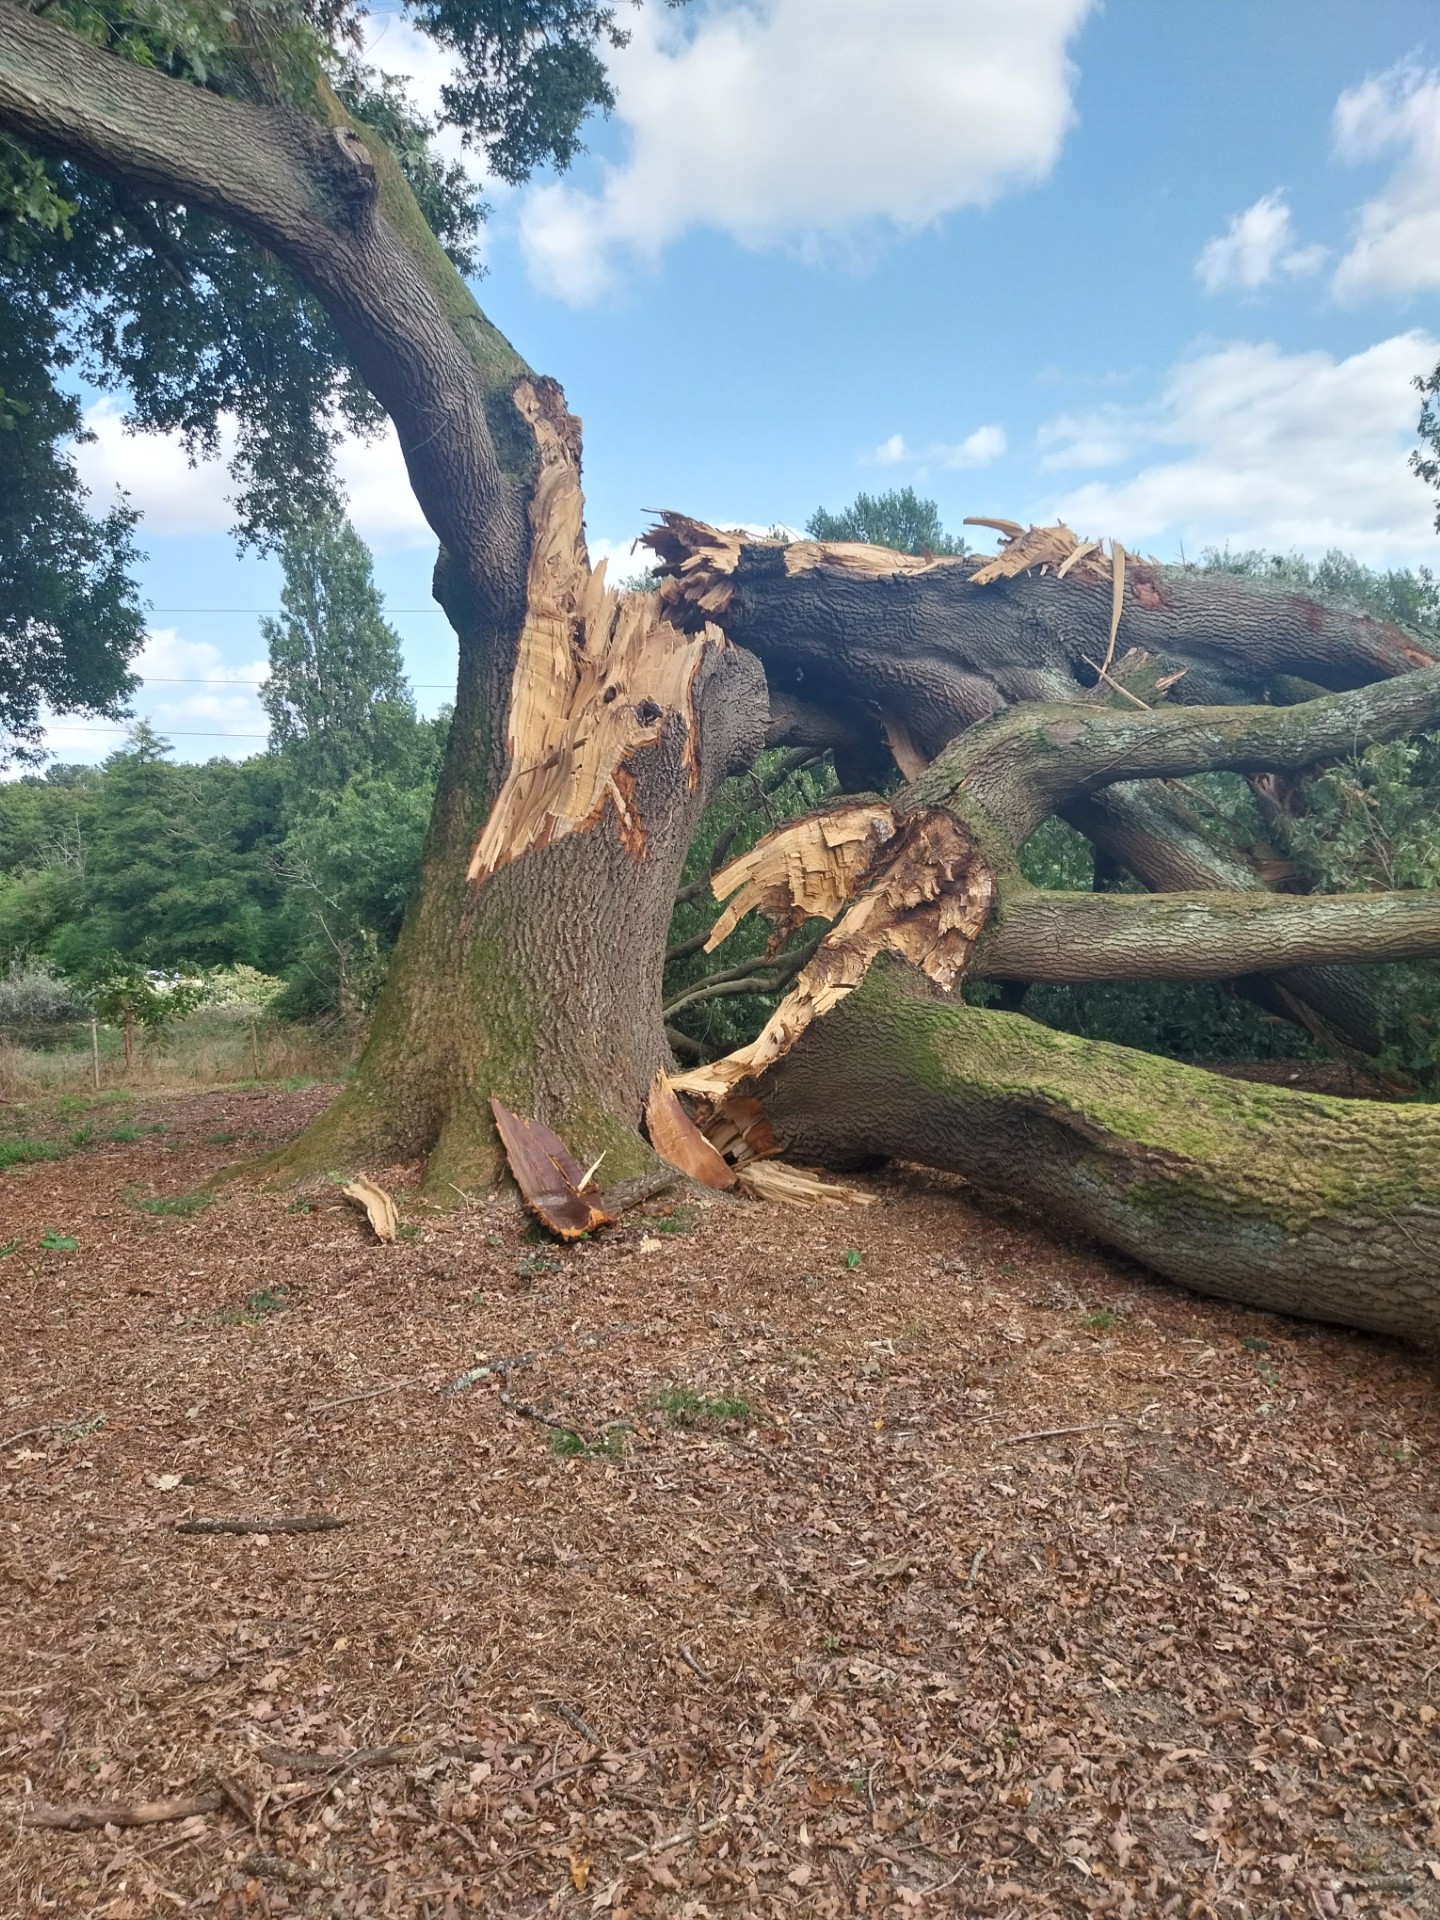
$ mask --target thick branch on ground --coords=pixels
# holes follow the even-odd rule
[[[785,1152],[841,1169],[881,1154],[954,1170],[1009,1197],[1034,1201],[1051,1215],[1196,1290],[1271,1310],[1416,1338],[1432,1338],[1440,1322],[1440,1108],[1332,1099],[1257,1086],[1044,1028],[1020,1017],[937,1003],[908,992],[895,967],[882,966],[759,1085],[764,1105]]]
[[[1286,707],[1167,707],[1142,712],[1077,703],[1018,707],[969,730],[950,743],[908,790],[906,801],[933,806],[963,787],[1019,846],[1047,816],[1073,801],[1114,783],[1216,771],[1247,773],[1300,771],[1325,759],[1341,758],[1368,744],[1406,737],[1440,723],[1440,667],[1431,667],[1380,683]]]
[[[1376,963],[1440,957],[1440,893],[1421,892],[1302,897],[1267,894],[1081,894],[1028,890],[1006,899],[978,942],[969,971],[975,976],[1067,984],[1120,980],[1213,980],[1329,963]]]
[[[668,513],[648,539],[661,562],[663,595],[684,622],[716,621],[735,642],[759,654],[775,693],[851,711],[864,700],[896,722],[923,755],[932,756],[965,727],[1018,700],[1054,700],[1094,683],[1109,644],[1114,596],[1107,569],[1031,572],[976,585],[983,561],[970,558],[923,559],[857,545],[756,541]],[[1240,577],[1131,562],[1127,566],[1116,650],[1141,649],[1187,671],[1176,692],[1195,703],[1262,700],[1274,675],[1294,675],[1335,690],[1353,687],[1434,663],[1415,636],[1373,617]]]

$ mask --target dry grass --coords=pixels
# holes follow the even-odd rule
[[[1372,1338],[1280,1321],[1192,1298],[939,1181],[898,1170],[873,1183],[884,1205],[819,1217],[708,1195],[560,1250],[502,1204],[437,1217],[405,1197],[406,1170],[370,1170],[398,1192],[413,1237],[379,1248],[349,1203],[230,1187],[193,1215],[143,1213],[136,1197],[189,1194],[234,1153],[284,1136],[326,1097],[319,1091],[136,1101],[134,1119],[168,1131],[0,1175],[4,1371],[0,1389],[0,1792],[9,1809],[0,1861],[0,1911],[22,1915],[581,1915],[853,1914],[1295,1916],[1440,1914],[1440,1754],[1436,1754],[1440,1541],[1433,1477],[1440,1439],[1432,1361]],[[221,1779],[232,1798],[180,1825],[76,1834],[36,1828],[37,1805],[194,1795]],[[180,1536],[177,1520],[327,1514],[349,1523],[332,1533]]]
[[[206,1010],[175,1026],[162,1045],[137,1044],[129,1068],[125,1066],[120,1034],[109,1027],[100,1029],[100,1086],[150,1092],[188,1090],[239,1082],[332,1079],[347,1066],[357,1051],[357,1037],[340,1029],[327,1030],[261,1019],[253,1024],[246,1014]],[[17,1101],[64,1094],[82,1095],[95,1091],[89,1026],[76,1026],[63,1046],[22,1045],[0,1035],[0,1100]]]

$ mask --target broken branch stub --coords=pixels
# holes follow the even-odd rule
[[[719,1150],[701,1132],[681,1102],[667,1074],[662,1069],[657,1072],[647,1100],[645,1121],[651,1144],[664,1160],[707,1187],[721,1191],[733,1187],[736,1177]]]
[[[852,902],[821,944],[757,1039],[721,1060],[689,1070],[675,1079],[676,1089],[718,1104],[743,1080],[759,1075],[790,1051],[807,1027],[861,984],[878,953],[895,951],[948,991],[959,978],[989,914],[995,891],[993,876],[965,825],[944,808],[920,808],[892,818],[894,828],[865,869],[839,863],[823,871],[835,888],[848,884]],[[760,867],[780,880],[792,867],[787,858],[768,863],[763,856]],[[799,872],[808,886],[813,871],[800,862]],[[783,840],[790,830],[782,827],[770,840]]]
[[[541,1123],[518,1116],[493,1097],[490,1106],[513,1174],[525,1203],[550,1230],[563,1240],[573,1240],[601,1225],[614,1224],[615,1216],[585,1194],[585,1174],[558,1136]]]
[[[646,831],[632,804],[635,782],[627,763],[638,749],[657,744],[667,723],[686,728],[685,758],[693,789],[698,773],[696,720],[692,697],[694,678],[707,648],[727,645],[718,629],[704,624],[693,637],[665,619],[658,594],[622,594],[605,586],[605,564],[590,568],[583,535],[583,501],[569,415],[556,411],[545,391],[524,381],[516,390],[516,405],[534,431],[541,466],[529,509],[532,538],[526,610],[511,687],[505,781],[472,853],[467,878],[479,884],[522,854],[593,827],[612,809],[625,847],[638,858],[646,848]]]

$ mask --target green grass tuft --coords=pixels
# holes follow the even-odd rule
[[[750,1420],[754,1411],[752,1403],[742,1397],[706,1395],[689,1386],[676,1384],[665,1388],[656,1398],[654,1405],[681,1425],[719,1424],[724,1422]]]
[[[65,1149],[48,1143],[25,1139],[0,1140],[0,1172],[13,1167],[42,1162],[54,1161],[64,1157]]]

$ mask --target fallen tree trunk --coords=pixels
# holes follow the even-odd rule
[[[883,964],[760,1081],[757,1089],[777,1137],[788,1154],[843,1170],[884,1155],[949,1170],[1045,1212],[1195,1290],[1275,1311],[1413,1338],[1432,1339],[1440,1319],[1440,1109],[1343,1100],[1258,1086],[1046,1028],[1023,1018],[939,1002],[915,990],[896,966]]]

